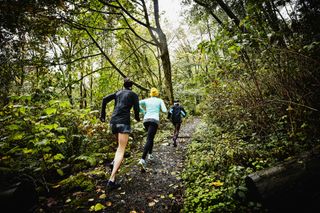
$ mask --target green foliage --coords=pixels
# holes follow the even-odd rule
[[[231,134],[226,133],[221,135],[221,128],[215,125],[208,125],[203,123],[198,129],[194,136],[193,142],[189,145],[188,149],[186,169],[184,171],[182,176],[187,188],[186,190],[184,208],[185,212],[247,212],[253,210],[258,206],[250,207],[245,202],[246,188],[244,184],[244,177],[256,170],[267,168],[273,162],[261,158],[262,154],[257,147],[250,146],[245,142]]]
[[[39,174],[43,174],[50,181],[55,181],[66,175],[71,171],[75,172],[85,168],[91,167],[96,165],[111,157],[112,144],[102,143],[99,140],[109,134],[104,125],[97,121],[96,113],[89,110],[80,110],[72,108],[68,101],[52,100],[45,105],[32,103],[30,96],[22,96],[20,97],[12,97],[11,102],[1,110],[1,124],[4,128],[1,129],[1,144],[0,148],[2,155],[1,166],[13,169],[23,174],[28,174],[35,177]],[[110,135],[109,140],[113,140]]]
[[[198,106],[205,120],[205,124],[200,129],[189,148],[187,165],[183,177],[187,186],[185,198],[185,212],[240,212],[263,211],[262,206],[246,200],[246,191],[244,183],[244,177],[251,173],[271,166],[278,162],[311,148],[319,143],[318,136],[319,123],[314,121],[319,118],[318,111],[319,107],[317,94],[320,91],[309,83],[319,80],[317,63],[312,59],[294,50],[289,51],[276,44],[270,42],[275,36],[259,29],[256,22],[248,17],[241,22],[251,33],[237,33],[221,30],[213,40],[199,43],[197,51],[193,51],[198,55],[189,62],[199,64],[201,69],[191,68],[192,80],[186,85],[199,85],[202,89],[202,98]],[[299,57],[304,58],[308,63],[300,63]],[[220,186],[215,186],[219,181],[224,184]],[[299,46],[300,50],[309,48]]]
[[[58,188],[59,187],[61,187],[63,191],[67,192],[74,191],[78,190],[91,191],[95,189],[95,181],[93,177],[89,174],[85,173],[79,173],[74,176],[72,175],[65,179],[59,182]]]

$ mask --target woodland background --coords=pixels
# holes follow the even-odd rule
[[[142,98],[147,97],[149,88],[157,86],[168,107],[175,98],[179,98],[191,116],[201,117],[202,121],[188,149],[186,166],[182,177],[186,187],[184,202],[184,212],[241,211],[262,209],[261,204],[246,201],[245,194],[244,177],[251,173],[268,167],[319,145],[320,73],[320,1],[314,0],[185,0],[180,2],[185,5],[184,23],[188,28],[182,27],[175,31],[165,30],[159,8],[158,0],[37,0],[5,0],[0,2],[0,163],[2,190],[21,178],[32,179],[43,199],[58,186],[66,193],[78,188],[90,190],[93,183],[85,170],[102,164],[113,158],[115,143],[107,127],[98,120],[102,98],[122,87],[123,77],[129,76],[135,83],[134,91]],[[143,130],[141,124],[133,122],[133,139],[138,140]],[[113,105],[109,104],[108,111],[110,115]],[[169,48],[173,41],[175,48]],[[106,175],[102,172],[94,175]]]

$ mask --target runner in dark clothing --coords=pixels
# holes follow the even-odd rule
[[[125,149],[127,145],[130,131],[131,133],[130,118],[130,111],[133,106],[134,109],[135,119],[140,122],[139,113],[139,102],[138,95],[131,90],[133,83],[130,79],[126,78],[124,81],[124,89],[118,91],[103,98],[100,119],[104,123],[106,114],[105,110],[108,103],[113,100],[115,101],[114,111],[113,111],[110,122],[110,126],[113,134],[116,134],[118,142],[118,147],[114,158],[112,172],[107,185],[109,189],[113,189],[121,186],[115,182],[115,176],[119,168],[124,157]]]
[[[173,146],[176,147],[177,145],[177,143],[176,143],[179,133],[182,121],[182,117],[186,117],[187,114],[184,108],[179,104],[179,100],[175,100],[174,103],[174,104],[170,109],[168,113],[168,119],[170,119],[173,124],[175,128],[173,136]],[[170,145],[170,144],[171,143],[167,144]]]

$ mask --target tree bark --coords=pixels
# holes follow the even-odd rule
[[[165,87],[166,95],[167,95],[170,102],[171,103],[173,103],[174,99],[173,89],[172,82],[172,77],[171,64],[168,46],[167,40],[166,36],[162,30],[160,24],[159,9],[159,5],[158,0],[154,0],[154,14],[156,26],[156,31],[160,42],[156,42],[158,45],[160,52],[160,56],[163,68],[165,81]]]

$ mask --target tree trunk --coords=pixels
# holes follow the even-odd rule
[[[173,93],[172,78],[171,63],[168,49],[166,37],[161,31],[159,38],[160,36],[160,47],[161,59],[164,73],[165,81],[165,87],[166,93],[169,99],[170,103],[173,103],[174,97]]]
[[[154,0],[154,10],[155,22],[157,27],[156,31],[158,35],[159,39],[159,42],[160,56],[163,68],[165,80],[165,85],[166,95],[168,96],[170,103],[173,103],[174,99],[172,82],[172,78],[171,63],[170,58],[167,41],[166,35],[164,33],[161,28],[159,18],[159,7],[158,0]]]
[[[222,0],[216,0],[219,5],[225,12],[228,16],[234,23],[242,32],[247,32],[246,28],[243,25],[241,28],[240,23],[240,19],[236,16],[228,5]]]
[[[79,90],[80,94],[80,98],[79,102],[80,100],[79,105],[80,109],[83,109],[84,107],[84,98],[85,100],[84,96],[85,90],[83,80],[84,82],[83,78],[83,74],[81,70],[80,75],[80,79],[82,79],[79,86],[80,92]]]
[[[271,212],[286,212],[295,211],[307,212],[313,208],[320,210],[320,208],[317,204],[320,200],[320,145],[318,147],[297,157],[279,164],[273,167],[248,175],[245,180],[248,190],[248,199],[260,202]]]

